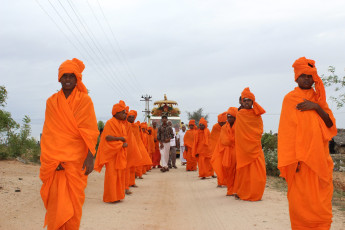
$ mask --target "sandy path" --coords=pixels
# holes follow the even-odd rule
[[[95,172],[90,175],[86,195],[86,199],[83,209],[83,215],[80,229],[90,230],[97,229],[148,229],[152,230],[159,229],[169,230],[174,229],[188,230],[195,229],[218,229],[234,229],[238,230],[245,229],[277,229],[281,230],[290,229],[287,200],[284,194],[267,187],[262,201],[256,202],[248,202],[236,200],[232,197],[225,197],[226,188],[216,188],[216,179],[199,180],[196,172],[186,172],[182,166],[164,174],[155,169],[145,175],[143,180],[137,180],[138,188],[132,188],[133,194],[126,197],[124,201],[116,204],[107,204],[102,202],[104,172],[100,174]],[[10,161],[0,161],[0,229],[12,230],[23,229],[42,229],[45,211],[39,193],[41,184],[38,178],[39,166],[27,165]],[[335,210],[332,227],[335,230],[345,229],[345,218],[340,211]],[[19,188],[22,192],[14,192]]]

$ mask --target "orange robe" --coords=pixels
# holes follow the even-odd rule
[[[191,130],[187,130],[184,137],[184,144],[187,148],[184,152],[184,158],[185,158],[187,162],[186,167],[186,171],[196,171],[197,169],[197,158],[192,155],[194,143],[194,138],[196,131],[195,129]]]
[[[235,189],[239,198],[243,200],[256,201],[261,200],[265,188],[266,178],[266,169],[264,155],[261,144],[261,138],[263,131],[263,124],[261,115],[256,115],[254,109],[242,109],[237,113],[235,131],[236,151],[236,159],[237,163],[236,170]]]
[[[216,123],[212,128],[211,133],[209,139],[209,148],[212,154],[213,154],[214,151],[218,142],[222,126],[219,125],[219,123]]]
[[[206,177],[213,176],[214,172],[211,164],[211,160],[212,154],[209,148],[209,142],[210,132],[208,128],[203,129],[205,130],[197,130],[195,137],[194,145],[193,149],[193,153],[192,153],[194,157],[198,154],[200,155],[196,158],[198,158],[199,176],[200,177]]]
[[[220,136],[220,143],[224,148],[223,156],[222,161],[223,171],[224,177],[224,181],[227,187],[227,195],[232,195],[237,192],[234,190],[234,186],[236,173],[236,161],[235,140],[235,129],[236,121],[231,128],[230,123],[226,123],[222,128]]]
[[[155,143],[155,150],[152,156],[152,158],[153,166],[157,166],[160,165],[161,155],[160,156],[159,144],[159,140],[158,142],[157,137],[158,128],[154,129],[153,128],[153,133],[154,139],[157,141],[153,142]]]
[[[116,137],[124,137],[127,141],[128,137],[124,122],[113,117],[107,121],[104,128],[98,150],[94,167],[96,171],[100,172],[105,164],[106,167],[104,185],[103,202],[113,202],[121,200],[125,198],[125,177],[127,162],[127,148],[122,146],[124,142],[120,141],[107,141],[106,136],[110,135]]]
[[[137,166],[136,168],[136,172],[137,176],[141,177],[143,173],[143,169],[145,165],[150,165],[152,164],[152,160],[151,160],[147,151],[145,147],[141,138],[141,136],[138,124],[133,123],[131,124],[132,130],[132,131],[134,135],[140,151],[142,158],[140,162],[140,166]]]
[[[152,160],[154,152],[155,152],[155,146],[154,137],[152,133],[151,135],[147,135],[148,139],[148,149],[149,155],[151,159]]]
[[[45,118],[41,142],[41,157],[40,178],[43,182],[41,190],[41,196],[47,211],[46,213],[44,226],[48,225],[48,229],[58,229],[62,228],[73,229],[79,229],[80,222],[82,214],[82,206],[85,199],[85,195],[84,191],[87,184],[87,177],[82,170],[82,167],[89,150],[94,154],[98,136],[99,135],[96,118],[92,101],[87,94],[74,89],[70,96],[66,99],[62,90],[54,94],[47,100]],[[60,163],[66,169],[59,171],[55,170]]]
[[[219,125],[219,123],[216,123],[212,128],[212,129],[209,140],[209,147],[212,154],[211,163],[213,168],[214,168],[214,164],[217,168],[217,171],[215,171],[217,175],[217,179],[218,185],[225,185],[223,175],[221,175],[219,174],[223,174],[222,171],[223,171],[221,165],[223,154],[223,150],[224,148],[220,145],[219,144],[219,139],[221,131],[222,126]],[[218,174],[221,176],[219,178]],[[216,166],[221,166],[219,167]]]
[[[278,133],[278,167],[281,173],[280,176],[285,178],[288,186],[288,196],[290,216],[292,229],[330,229],[332,218],[332,204],[333,184],[332,180],[333,162],[329,154],[328,142],[337,132],[334,117],[326,102],[317,102],[321,107],[329,116],[333,122],[332,128],[327,128],[324,122],[318,114],[314,111],[298,111],[295,106],[305,99],[316,102],[316,95],[313,89],[304,90],[297,87],[286,95],[283,102]]]
[[[125,189],[129,189],[129,187],[135,184],[135,167],[139,166],[142,158],[139,148],[134,135],[132,131],[131,125],[129,122],[125,121],[124,122],[128,136],[128,137],[126,141],[128,143],[127,152],[127,165],[126,170],[125,185]]]

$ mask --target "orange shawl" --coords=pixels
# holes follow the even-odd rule
[[[256,159],[263,153],[261,143],[261,138],[263,131],[263,123],[262,119],[260,115],[256,115],[254,109],[242,109],[237,113],[236,122],[235,136],[236,144],[236,151],[237,169],[245,166],[249,164]]]
[[[218,142],[222,126],[219,125],[219,123],[216,123],[212,128],[212,129],[209,139],[209,148],[211,152],[212,155],[216,147],[216,145]]]
[[[327,128],[321,117],[314,111],[305,111],[301,112],[296,109],[296,105],[305,99],[316,102],[317,96],[313,89],[307,90],[303,90],[298,87],[285,96],[281,113],[278,135],[278,168],[280,169],[282,178],[287,176],[284,167],[301,161],[306,163],[320,178],[328,182],[332,176],[333,164],[328,149],[328,143],[337,133],[334,117],[326,102],[317,102],[321,107],[330,117],[333,122],[333,126],[331,128]]]
[[[138,124],[134,123],[131,124],[133,135],[134,133],[135,138],[142,156],[140,163],[141,166],[146,165],[150,165],[152,164],[152,160],[151,160],[149,155],[145,147],[141,138],[141,136]]]
[[[125,169],[127,165],[127,148],[122,147],[124,142],[120,141],[107,141],[105,136],[110,135],[116,137],[124,137],[127,141],[128,135],[127,137],[127,132],[123,121],[117,119],[113,117],[107,121],[104,128],[98,150],[94,167],[96,171],[100,172],[105,164],[111,161],[115,160],[115,169]]]

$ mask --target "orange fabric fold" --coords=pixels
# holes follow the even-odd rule
[[[235,134],[236,146],[235,144],[236,152],[236,158],[237,166],[235,184],[235,189],[240,199],[254,201],[261,200],[265,188],[266,178],[266,169],[264,156],[261,144],[261,139],[263,131],[263,124],[261,116],[256,114],[255,109],[241,109],[237,114],[236,119]]]
[[[75,88],[68,98],[66,99],[62,90],[50,97],[47,101],[45,117],[45,121],[42,134],[41,145],[41,157],[40,178],[43,183],[41,190],[41,196],[47,211],[44,226],[48,225],[48,229],[56,229],[67,226],[72,226],[76,229],[79,228],[80,221],[82,213],[82,207],[85,197],[84,190],[87,184],[87,177],[81,169],[85,160],[89,150],[94,154],[99,132],[97,126],[97,122],[92,101],[88,95]],[[61,171],[56,171],[57,166],[60,164],[66,169]]]
[[[326,225],[325,229],[329,229],[332,219],[332,204],[331,204],[333,189],[332,173],[333,171],[333,161],[329,154],[328,144],[332,137],[336,135],[337,131],[333,114],[325,101],[319,101],[319,95],[312,89],[304,90],[297,87],[285,96],[282,108],[278,133],[278,167],[281,173],[280,177],[284,177],[288,185],[288,196],[290,211],[290,218],[293,229],[310,228],[314,227],[320,229]],[[327,128],[324,122],[318,114],[314,111],[299,111],[295,108],[297,104],[302,102],[306,99],[319,104],[324,111],[328,114],[333,123],[332,128]]]
[[[216,145],[218,142],[222,126],[219,125],[219,123],[216,123],[212,128],[209,139],[209,149],[211,153],[211,155],[212,155],[216,147]]]

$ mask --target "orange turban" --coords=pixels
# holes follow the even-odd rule
[[[122,111],[126,109],[126,105],[124,101],[120,100],[119,103],[115,104],[112,109],[112,114],[113,116],[117,113]]]
[[[136,123],[139,127],[141,125],[140,121],[137,121]]]
[[[299,76],[303,74],[310,75],[312,75],[315,85],[316,94],[319,101],[326,101],[326,94],[324,86],[322,81],[320,77],[318,76],[316,67],[315,66],[315,61],[311,59],[307,59],[304,57],[300,57],[302,58],[297,59],[292,66],[294,68],[295,76],[295,82]]]
[[[135,110],[131,110],[128,112],[128,116],[134,116],[136,120],[137,115],[137,111]]]
[[[206,129],[207,127],[207,122],[203,117],[199,120],[199,124],[203,124],[205,127]]]
[[[71,59],[73,60],[67,60],[60,65],[58,75],[58,80],[60,83],[60,80],[63,74],[68,73],[74,73],[77,79],[77,89],[82,92],[87,93],[87,90],[85,86],[82,81],[82,73],[85,68],[85,67],[84,63],[80,60],[76,58]]]
[[[234,117],[236,117],[238,110],[238,108],[234,107],[229,107],[228,111],[227,109],[227,114],[229,114]]]
[[[189,125],[195,125],[195,120],[190,120],[189,123]]]
[[[148,127],[148,131],[149,130],[153,131],[153,128],[152,127]]]
[[[126,106],[125,108],[127,115],[129,111],[129,106]]]
[[[252,100],[253,102],[253,109],[256,115],[261,115],[265,113],[266,111],[255,101],[255,97],[253,93],[250,91],[249,87],[246,87],[242,92],[241,94],[242,102],[244,98],[248,98]]]
[[[141,128],[147,129],[147,123],[146,122],[142,122],[141,124]]]
[[[228,113],[224,112],[218,115],[218,122],[226,122],[227,120],[227,114]]]

